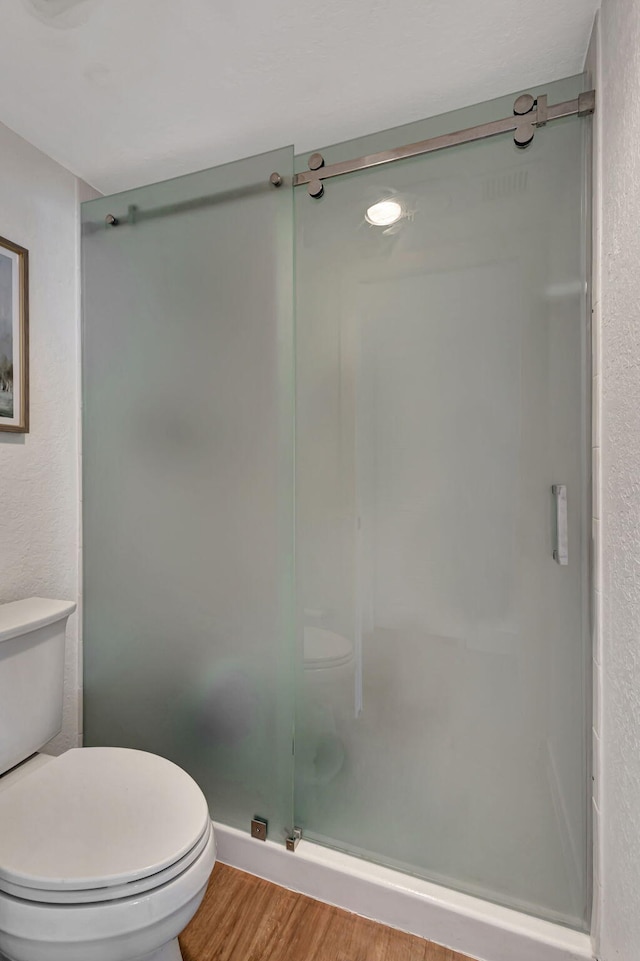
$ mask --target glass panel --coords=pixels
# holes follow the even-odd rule
[[[320,203],[297,189],[297,567],[299,642],[296,735],[296,819],[308,837],[490,899],[584,929],[587,915],[587,741],[588,717],[586,423],[586,319],[583,204],[584,122],[574,117],[540,129],[528,150],[518,151],[509,135],[327,181]],[[513,97],[321,151],[328,164],[511,114]],[[553,558],[553,484],[568,487],[569,565],[560,567]],[[370,205],[391,198],[400,203],[403,217],[390,227],[371,226],[364,217]],[[544,87],[551,103],[578,96],[578,78]]]
[[[162,754],[188,770],[206,791],[214,818],[247,830],[254,814],[269,817],[271,838],[280,840],[291,825],[292,781],[293,663],[292,592],[293,486],[292,290],[293,284],[292,148],[286,149],[83,205],[84,283],[84,588],[85,744],[130,746]],[[272,171],[279,171],[286,183],[277,190],[267,182]],[[104,226],[108,213],[120,218],[119,227]]]

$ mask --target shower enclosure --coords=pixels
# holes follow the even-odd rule
[[[297,826],[312,840],[580,929],[588,927],[590,706],[588,486],[589,334],[586,261],[586,121],[574,115],[540,128],[524,151],[506,134],[327,178],[321,200],[295,181],[321,179],[333,164],[510,116],[515,95],[319,151],[325,166],[305,175],[307,154],[295,161],[292,147],[83,205],[84,310],[83,381],[85,743],[132,746],[168,756],[193,774],[208,795],[214,819],[247,830],[255,815],[268,819],[270,840],[290,838]],[[576,98],[584,88],[580,76],[541,87],[549,105]],[[379,201],[394,202],[386,224],[374,224]]]

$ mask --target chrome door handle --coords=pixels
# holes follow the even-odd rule
[[[565,566],[568,565],[568,532],[567,509],[567,487],[563,484],[555,484],[551,486],[555,501],[555,546],[553,550],[553,557],[559,565]]]

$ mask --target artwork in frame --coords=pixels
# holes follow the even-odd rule
[[[28,250],[0,236],[0,431],[28,432]]]

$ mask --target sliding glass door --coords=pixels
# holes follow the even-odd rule
[[[587,909],[588,646],[586,364],[588,339],[584,250],[584,121],[573,117],[539,130],[525,152],[508,135],[326,181],[320,202],[297,189],[297,481],[298,707],[296,729],[296,818],[307,837],[539,915],[584,928]],[[509,115],[515,97],[511,97],[321,151],[329,164]],[[578,96],[578,79],[544,87],[553,103]],[[564,490],[568,507],[568,565],[553,559],[564,518]]]
[[[83,449],[85,744],[131,746],[165,755],[189,771],[206,791],[214,818],[248,831],[253,815],[268,816],[274,840],[291,831],[293,698],[292,582],[293,520],[292,298],[293,286],[292,149],[286,149],[83,205],[84,307],[83,348]],[[284,181],[277,189],[268,179],[277,171]]]

